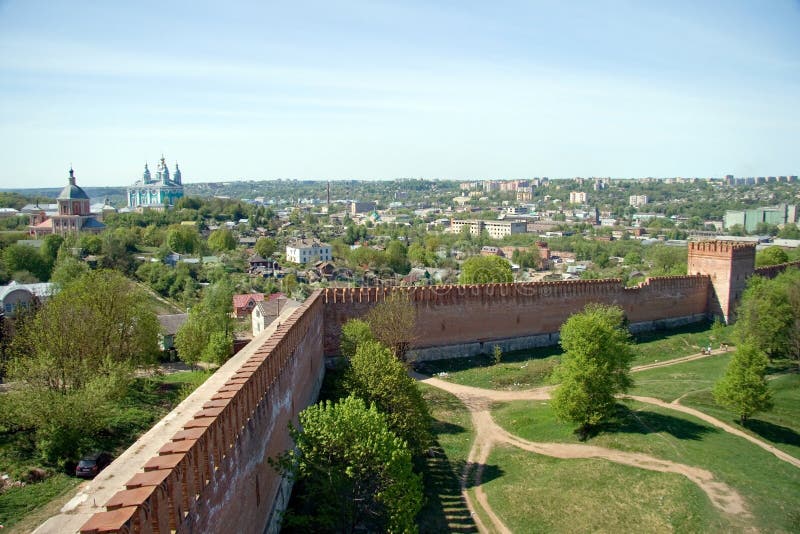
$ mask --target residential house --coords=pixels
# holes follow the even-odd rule
[[[52,295],[55,290],[55,286],[51,283],[44,283],[22,284],[13,281],[8,285],[4,286],[0,286],[0,310],[9,318],[15,317],[20,310],[26,310],[39,305]]]
[[[243,319],[251,314],[257,303],[264,301],[265,297],[264,293],[253,293],[251,294],[239,294],[233,296],[233,316],[237,319]]]
[[[159,342],[160,349],[164,351],[169,351],[175,349],[175,337],[180,327],[188,320],[188,313],[183,313],[181,314],[176,314],[160,315],[157,317],[161,327]]]
[[[251,314],[252,330],[253,336],[256,336],[261,332],[275,320],[285,308],[286,305],[289,300],[281,293],[276,293],[269,296],[267,299],[257,303],[254,307]]]

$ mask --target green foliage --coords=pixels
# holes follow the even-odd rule
[[[462,264],[461,273],[459,277],[459,283],[464,284],[507,283],[513,282],[513,275],[510,263],[501,257],[493,255],[487,256],[474,256],[469,258]]]
[[[53,270],[50,281],[61,288],[65,286],[89,272],[89,266],[84,262],[79,260],[72,256],[66,255],[62,255],[57,261]]]
[[[62,393],[83,388],[95,377],[116,376],[122,369],[130,373],[137,366],[152,362],[158,350],[157,344],[158,322],[148,303],[146,296],[116,271],[99,270],[88,272],[68,285],[48,300],[35,316],[25,321],[12,343],[13,360],[10,374],[16,379],[37,390],[48,390]]]
[[[192,225],[174,225],[166,232],[166,244],[173,252],[190,254],[199,252],[201,244],[200,237],[196,227]]]
[[[771,246],[756,253],[756,266],[759,267],[776,265],[788,262],[788,255],[780,246]]]
[[[655,276],[659,276],[682,275],[686,273],[688,262],[688,253],[686,247],[673,247],[661,244],[650,245],[645,256],[652,266],[651,274]]]
[[[396,357],[405,362],[406,354],[415,340],[416,308],[405,293],[394,293],[392,297],[374,306],[367,314],[365,318],[375,338],[386,346],[392,349]]]
[[[385,253],[388,266],[396,273],[401,274],[407,274],[410,270],[410,263],[407,257],[407,249],[401,242],[394,240],[387,245]]]
[[[284,526],[294,525],[309,531],[346,532],[363,531],[416,532],[415,518],[422,505],[422,484],[419,476],[413,473],[411,455],[404,441],[390,431],[385,417],[373,406],[367,408],[363,400],[350,396],[336,403],[329,402],[312,406],[301,412],[299,418],[302,432],[295,428],[289,429],[297,450],[289,450],[272,462],[281,473],[293,477],[297,482],[295,494],[301,516],[287,514],[284,518]]]
[[[800,353],[800,331],[798,327],[800,320],[800,272],[796,269],[789,269],[774,279],[770,280],[755,276],[750,279],[737,310],[736,335],[740,343],[747,341],[752,342],[758,349],[763,351],[771,358],[783,355],[796,358]]]
[[[770,391],[765,376],[769,361],[765,354],[752,345],[748,344],[740,344],[737,349],[727,368],[724,376],[716,384],[713,391],[714,398],[717,403],[730,409],[739,416],[742,424],[752,415],[757,412],[770,410],[773,405]]]
[[[500,364],[502,362],[502,358],[503,354],[502,349],[499,345],[494,345],[493,349],[492,358],[493,363],[496,365]]]
[[[223,252],[233,250],[236,246],[236,240],[231,231],[227,229],[219,229],[212,231],[208,238],[207,244],[210,249],[216,252]]]
[[[19,244],[12,244],[5,248],[3,252],[3,260],[7,270],[12,273],[23,271],[29,272],[39,281],[45,281],[49,280],[52,266],[38,250],[31,246]]]
[[[615,395],[627,391],[632,385],[630,366],[634,356],[628,331],[624,327],[624,316],[621,308],[590,303],[582,313],[574,314],[562,325],[560,343],[565,352],[559,365],[554,374],[554,379],[561,382],[554,393],[552,404],[556,413],[560,419],[580,424],[583,436],[592,427],[597,425],[612,415],[616,402]]]
[[[350,359],[350,366],[346,372],[345,384],[348,391],[368,403],[374,403],[382,413],[386,415],[390,430],[406,441],[412,454],[421,454],[431,445],[430,426],[430,416],[423,398],[414,380],[408,375],[405,367],[387,347],[376,341],[364,341],[358,345],[355,355]]]
[[[777,236],[780,238],[789,239],[800,239],[800,228],[798,228],[797,224],[792,222],[793,223],[788,223],[779,231]]]
[[[226,278],[207,287],[204,292],[202,301],[190,309],[188,319],[179,329],[175,338],[175,346],[181,360],[190,365],[194,365],[199,361],[221,364],[229,358],[232,353],[233,337],[232,339],[233,328],[231,319],[233,287]]]
[[[270,258],[274,254],[277,249],[277,245],[273,239],[266,237],[261,237],[256,241],[255,248],[255,252],[260,256],[264,258]]]
[[[342,326],[340,341],[340,354],[349,360],[354,356],[359,345],[365,342],[375,340],[369,324],[363,320],[357,319],[351,319]]]

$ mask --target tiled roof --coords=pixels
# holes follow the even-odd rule
[[[241,294],[233,296],[233,308],[242,308],[246,306],[249,300],[253,300],[255,302],[259,302],[263,301],[265,297],[263,293],[254,293],[250,294]]]

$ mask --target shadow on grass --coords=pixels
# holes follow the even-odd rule
[[[459,476],[463,468],[463,462],[451,463],[441,446],[436,442],[427,458],[424,474],[424,483],[426,502],[418,517],[419,532],[424,533],[454,532],[465,533],[478,533],[477,528],[461,493]]]
[[[718,432],[713,428],[680,418],[645,410],[640,411],[632,410],[623,404],[617,404],[615,414],[611,420],[595,427],[590,428],[585,434],[585,440],[601,433],[619,433],[640,434],[667,433],[680,440],[701,440],[705,434]]]
[[[757,419],[750,419],[745,422],[745,427],[768,441],[775,443],[781,443],[800,447],[800,435],[792,429]]]
[[[432,429],[435,435],[449,434],[459,434],[465,432],[465,428],[463,426],[442,421],[436,420],[432,423]]]
[[[640,332],[632,335],[636,343],[642,343],[662,340],[676,335],[685,334],[695,334],[709,332],[713,323],[705,321],[695,323],[691,323],[687,325],[675,328],[666,328]]]
[[[481,484],[484,484],[503,476],[504,472],[502,469],[495,465],[482,464],[472,463],[470,466],[469,477],[466,486],[469,489]],[[480,482],[477,484],[477,479],[480,472]]]
[[[494,359],[488,354],[481,354],[471,357],[460,357],[414,363],[414,368],[417,372],[428,375],[433,375],[440,372],[457,372],[475,368],[488,367],[494,366]],[[502,356],[502,363],[521,363],[533,360],[541,360],[562,354],[561,346],[556,346],[541,347],[518,351],[504,352]],[[485,342],[485,350],[491,351],[493,346],[492,342]]]

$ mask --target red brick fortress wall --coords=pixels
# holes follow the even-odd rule
[[[557,333],[565,320],[592,302],[617,305],[623,308],[633,328],[657,328],[660,321],[699,321],[706,317],[709,297],[709,277],[700,275],[657,278],[652,278],[637,286],[628,288],[617,279],[530,283],[436,286],[408,288],[344,288],[326,289],[324,293],[325,337],[325,352],[328,357],[337,354],[341,325],[349,319],[362,316],[376,303],[391,297],[394,291],[404,293],[415,304],[417,311],[416,355],[422,359],[474,354],[481,351],[484,343],[500,344],[505,351],[557,343]]]
[[[712,290],[709,294],[709,302],[708,307],[710,316],[722,318],[727,324],[735,321],[735,305],[745,288],[748,278],[753,275],[755,264],[755,243],[737,243],[717,241],[689,242],[687,273],[692,274],[705,274],[710,277]]]
[[[241,533],[259,533],[278,530],[277,517],[288,501],[290,487],[267,462],[267,458],[274,457],[293,446],[288,433],[288,422],[297,423],[297,413],[316,401],[324,372],[323,349],[323,305],[321,292],[316,292],[292,314],[203,406],[186,425],[161,447],[158,454],[145,464],[144,471],[134,476],[106,504],[106,511],[94,515],[81,529],[82,533],[116,532]]]
[[[792,268],[800,268],[800,260],[791,262],[775,265],[757,268],[756,267],[753,274],[767,278],[773,278],[783,272],[787,269]]]

